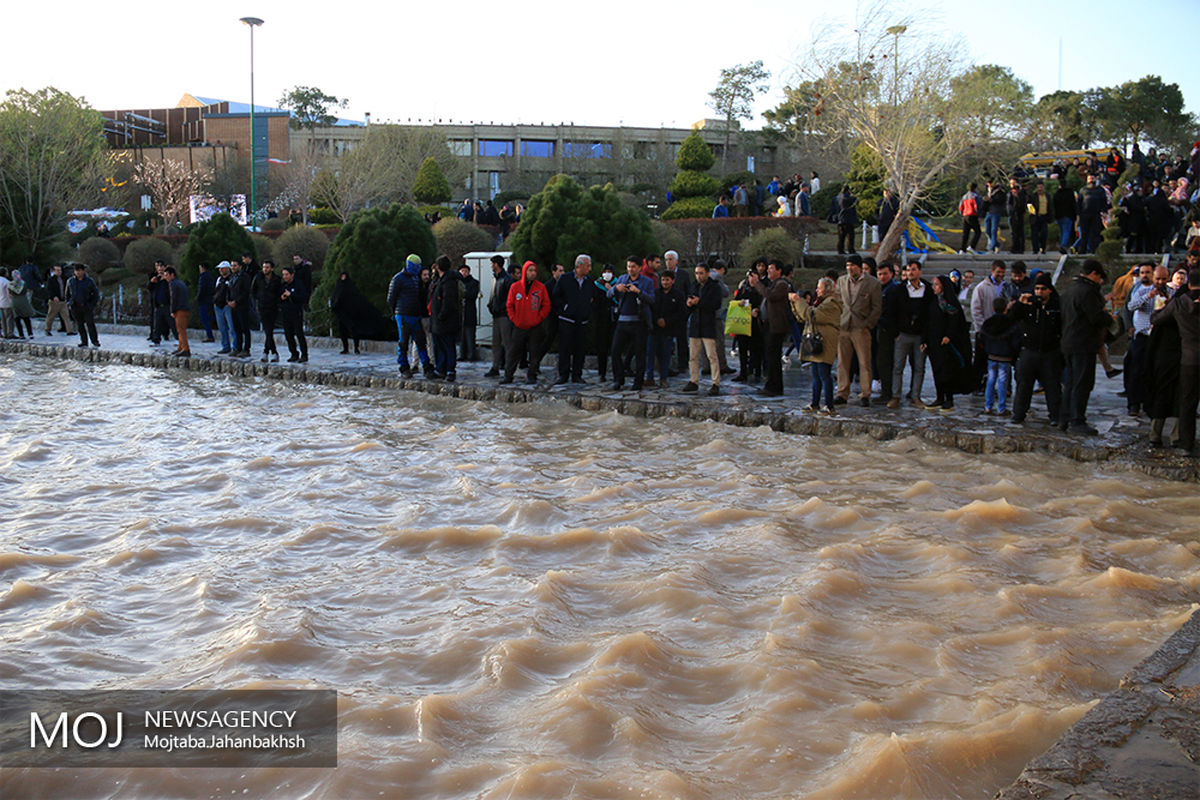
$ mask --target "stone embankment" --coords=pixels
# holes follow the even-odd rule
[[[781,432],[812,436],[865,436],[879,441],[914,435],[924,441],[973,453],[1047,452],[1082,462],[1103,462],[1171,480],[1200,481],[1200,460],[1173,449],[1151,449],[1147,443],[1146,419],[1130,419],[1116,393],[1119,381],[1105,381],[1102,372],[1093,403],[1092,423],[1101,430],[1101,436],[1084,438],[1063,433],[1044,421],[1044,406],[1037,396],[1027,425],[1009,425],[1004,417],[982,415],[982,398],[960,397],[953,413],[938,413],[905,406],[896,410],[851,404],[838,407],[838,413],[827,416],[801,412],[809,396],[808,371],[793,363],[785,372],[785,397],[763,398],[754,386],[724,382],[720,397],[685,395],[678,391],[685,378],[675,379],[672,388],[618,392],[600,383],[554,385],[553,356],[546,356],[539,383],[502,385],[482,375],[488,365],[479,362],[459,365],[457,382],[449,383],[397,375],[394,351],[341,355],[328,346],[337,340],[312,340],[308,364],[262,363],[257,358],[233,359],[215,354],[216,345],[194,343],[192,358],[171,357],[163,350],[149,350],[142,336],[102,327],[101,348],[78,348],[73,337],[39,338],[32,342],[0,339],[0,353],[101,363],[113,363],[251,378],[256,377],[326,386],[350,386],[412,391],[477,401],[515,403],[556,401],[589,411],[610,411],[646,418],[673,417],[747,427],[766,426]]]
[[[1085,798],[1112,800],[1195,800],[1200,796],[1200,611],[1196,612],[1166,643],[1124,677],[1118,689],[1106,696],[1070,729],[1052,748],[1029,763],[1014,783],[996,795],[996,800],[1081,800]]]

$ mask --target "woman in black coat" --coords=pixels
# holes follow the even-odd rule
[[[378,314],[357,288],[347,272],[342,270],[333,290],[329,303],[331,308],[338,320],[340,336],[343,344],[342,354],[349,353],[349,339],[353,338],[355,354],[360,353],[360,340],[366,335],[370,319]]]
[[[953,282],[948,276],[937,276],[933,283],[935,302],[930,309],[926,349],[932,366],[937,396],[932,406],[944,411],[951,411],[954,407],[953,395],[970,390],[970,374],[968,325]]]

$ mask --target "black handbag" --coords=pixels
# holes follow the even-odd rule
[[[824,344],[822,335],[814,327],[806,326],[801,339],[801,357],[818,356],[822,354]]]

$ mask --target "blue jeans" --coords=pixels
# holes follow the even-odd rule
[[[985,220],[985,229],[988,240],[989,251],[998,249],[998,238],[1000,222],[1002,215],[997,212],[991,212],[986,215]]]
[[[825,404],[827,408],[833,409],[834,387],[831,363],[809,362],[812,368],[812,406],[816,407],[820,406],[821,396],[823,391]]]
[[[210,304],[198,304],[198,314],[200,323],[205,332],[207,339],[213,339],[214,310],[214,306]]]
[[[233,309],[226,306],[214,306],[218,328],[220,333],[221,345],[221,350],[226,351],[231,351],[234,337]]]
[[[1057,221],[1060,231],[1060,249],[1066,251],[1072,242],[1073,226],[1073,220],[1070,218],[1059,218]]]
[[[655,365],[657,364],[659,369],[659,379],[663,381],[668,380],[670,361],[676,344],[674,336],[656,329],[649,335],[645,380],[654,380]]]
[[[399,336],[397,362],[402,369],[409,368],[408,353],[410,341],[415,341],[420,362],[423,367],[427,366],[430,362],[425,343],[425,335],[420,316],[410,316],[396,315],[395,319]]]
[[[987,378],[985,388],[985,409],[995,409],[1002,413],[1007,410],[1007,403],[1008,391],[1012,373],[1012,363],[988,360],[987,364]]]

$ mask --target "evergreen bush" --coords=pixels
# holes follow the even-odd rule
[[[329,237],[321,231],[301,225],[296,225],[281,234],[274,244],[274,258],[279,265],[292,264],[293,256],[298,255],[312,263],[314,271],[320,270],[324,265],[330,245]]]
[[[710,217],[715,203],[713,199],[721,189],[721,182],[716,178],[705,173],[715,162],[715,157],[698,132],[694,131],[683,141],[676,159],[679,170],[668,188],[675,200],[662,214],[662,219],[676,219],[696,217]]]
[[[449,201],[451,197],[451,188],[441,168],[433,157],[427,157],[422,163],[415,178],[412,191],[414,199],[418,202],[424,204],[435,204]]]
[[[416,208],[410,205],[395,204],[388,208],[378,207],[355,212],[341,228],[328,250],[325,266],[310,303],[313,330],[327,330],[331,322],[328,303],[338,276],[342,270],[349,272],[363,295],[387,317],[391,316],[385,299],[391,279],[403,266],[409,253],[420,255],[423,264],[431,265],[436,256],[436,244],[431,227]]]
[[[739,264],[748,265],[760,257],[768,260],[777,259],[783,263],[795,266],[802,261],[802,244],[788,231],[782,228],[767,228],[751,234],[744,239],[738,248]]]
[[[255,252],[255,243],[248,232],[239,225],[229,214],[221,213],[195,226],[189,236],[182,256],[179,261],[179,275],[190,287],[195,288],[198,277],[198,264],[203,261],[215,266],[219,261],[239,258],[243,252]]]
[[[159,238],[147,236],[130,242],[125,250],[123,259],[125,267],[135,273],[148,276],[153,273],[155,261],[161,260],[168,263],[173,260],[175,251],[169,242]]]
[[[464,254],[475,251],[490,251],[494,249],[496,241],[495,236],[473,224],[451,217],[445,217],[432,227],[435,238],[438,252],[449,257],[455,266],[462,265]]]
[[[97,236],[87,239],[78,248],[78,261],[88,265],[92,272],[97,275],[120,262],[122,255],[119,247],[108,239]]]

